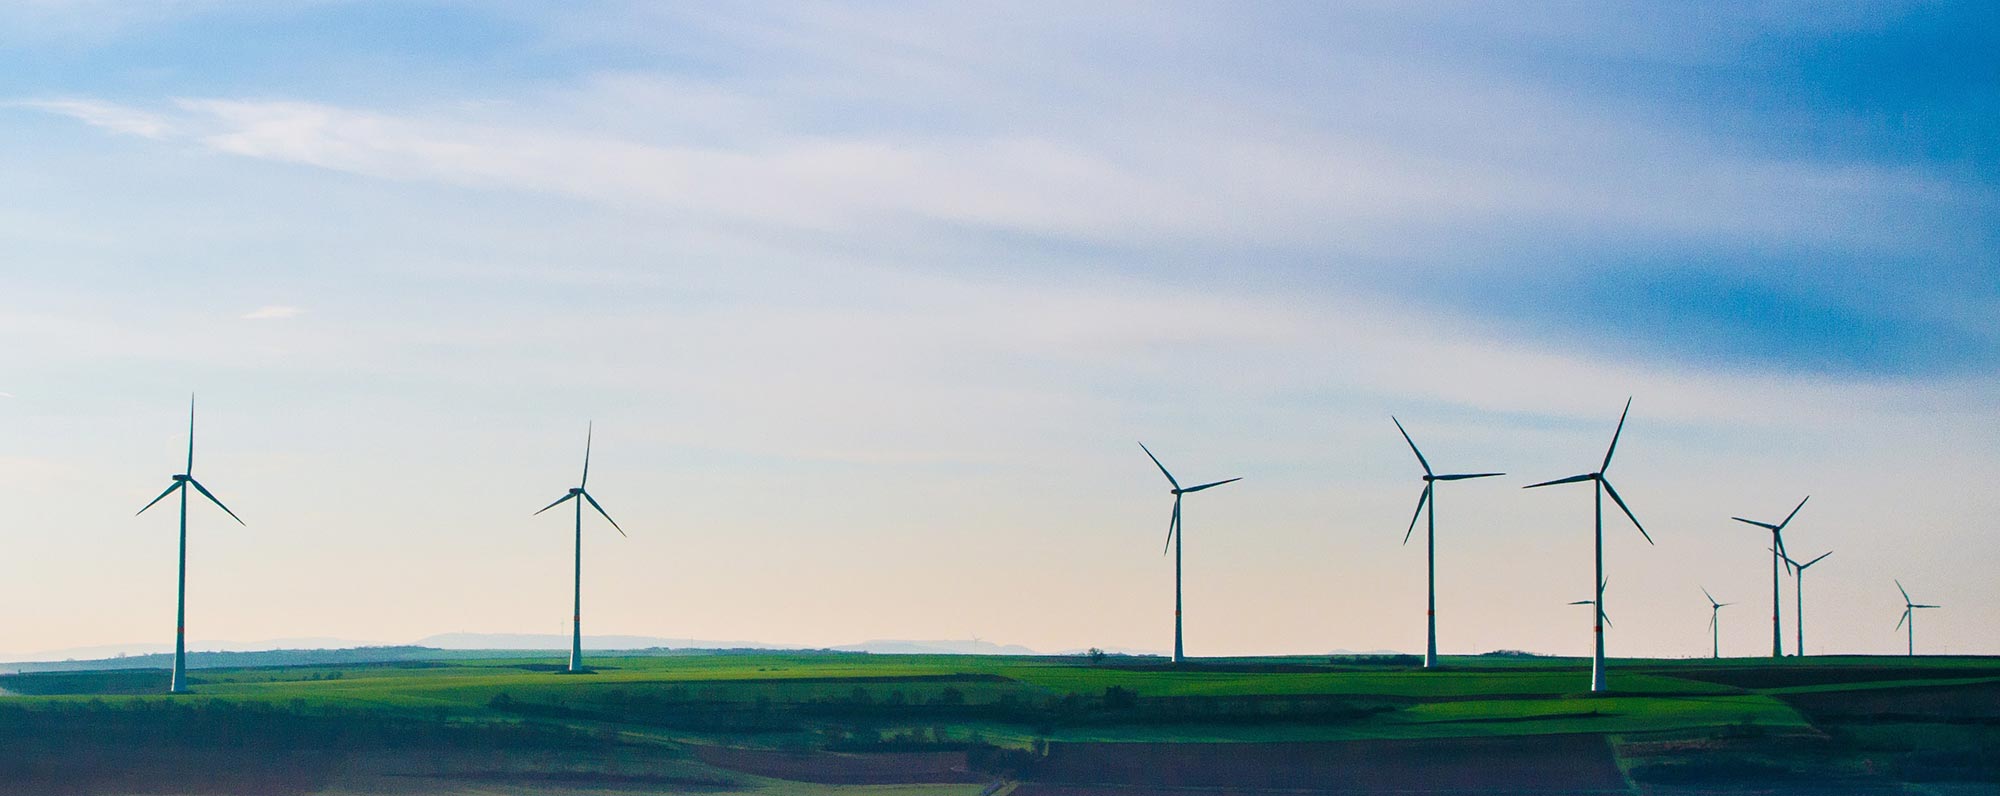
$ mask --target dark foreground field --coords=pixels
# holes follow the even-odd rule
[[[709,793],[1079,796],[1391,793],[2000,793],[2000,661],[1985,659],[1824,658],[1801,661],[1624,661],[1614,671],[1616,694],[1586,695],[1584,663],[1558,659],[1454,658],[1440,672],[1415,669],[1399,658],[1213,660],[1176,668],[1152,660],[895,656],[830,653],[638,654],[599,658],[595,674],[568,676],[540,657],[197,670],[195,695],[164,696],[165,672],[145,670],[54,672],[0,677],[0,769],[0,794]]]

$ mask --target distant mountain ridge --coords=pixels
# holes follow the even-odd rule
[[[560,634],[486,633],[456,632],[428,636],[408,645],[374,645],[327,638],[280,639],[263,642],[196,642],[187,657],[190,668],[247,667],[297,665],[344,665],[431,660],[468,660],[519,657],[524,653],[567,651],[571,637]],[[1001,655],[1005,656],[1082,655],[1087,650],[1077,649],[1048,653],[1021,645],[1001,644],[983,640],[918,640],[878,639],[830,647],[629,635],[584,636],[584,648],[598,652],[738,650],[816,650],[878,654],[929,655]],[[0,663],[0,673],[19,672],[167,668],[172,660],[164,645],[106,645],[55,651],[28,660]],[[1127,648],[1104,648],[1107,653],[1117,655],[1160,655],[1159,651]],[[1399,654],[1389,650],[1358,652],[1341,649],[1326,653],[1334,656]],[[218,648],[199,649],[212,643]]]
[[[251,649],[192,650],[187,655],[189,668],[250,667],[300,665],[344,665],[432,660],[465,660],[518,657],[526,653],[563,651],[569,649],[570,637],[557,634],[513,634],[449,633],[430,636],[408,645],[343,644],[332,648],[283,648],[275,641],[260,649],[253,643],[231,643],[227,646]],[[1033,655],[1044,654],[1022,645],[1000,645],[981,640],[959,641],[877,640],[832,647],[812,647],[745,641],[723,641],[643,636],[584,636],[585,649],[602,652],[739,650],[818,650],[881,654]],[[49,652],[40,659],[0,663],[0,673],[165,668],[171,666],[171,654],[160,645],[107,645]]]
[[[191,651],[186,655],[189,669],[239,667],[381,664],[385,663],[511,657],[519,657],[520,651],[496,650],[444,650],[414,646],[380,646],[334,649],[291,649],[244,651]],[[96,659],[0,663],[0,673],[17,673],[143,669],[169,669],[172,664],[172,653],[151,653]]]

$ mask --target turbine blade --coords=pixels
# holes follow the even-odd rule
[[[1614,627],[1614,625],[1606,613],[1600,611],[1598,615],[1600,619],[1608,629]]]
[[[1591,480],[1597,477],[1596,474],[1584,474],[1533,484],[1523,487],[1525,489],[1580,482]]]
[[[1431,493],[1432,485],[1427,483],[1425,487],[1420,494],[1420,498],[1415,512],[1409,525],[1403,544],[1407,544],[1414,530],[1414,523],[1420,518]]]
[[[566,494],[565,496],[535,512],[534,515],[542,513],[575,497],[575,494]]]
[[[1700,587],[1702,592],[1707,599],[1713,604],[1718,604],[1711,594],[1706,591],[1705,587]]]
[[[1769,530],[1774,532],[1778,530],[1778,526],[1766,523],[1739,517],[1731,517],[1731,519]]]
[[[186,482],[175,479],[169,487],[137,512],[135,512],[135,516],[139,515],[171,494],[176,490],[182,488]]]
[[[1906,589],[1901,585],[1899,579],[1896,579],[1895,582],[1899,590],[1902,594],[1907,604],[1911,601]]]
[[[1158,459],[1150,451],[1141,441],[1139,444],[1153,462],[1160,470],[1174,488],[1178,490],[1180,487],[1177,481]]]
[[[1797,567],[1802,570],[1831,555],[1831,551],[1826,552],[1808,562]]]
[[[1427,461],[1415,444],[1399,421],[1392,414],[1392,422],[1394,422],[1409,446],[1418,459],[1426,474],[1431,475],[1432,471]]]
[[[1608,480],[1600,480],[1606,491],[1625,514],[1650,544],[1655,544],[1639,521],[1619,495]]]
[[[1180,490],[1184,494],[1204,490],[1213,487],[1241,480],[1241,477],[1237,477],[1215,482],[1200,485]]]
[[[1163,549],[1163,556],[1171,550],[1172,544],[1179,527],[1181,502],[1180,496],[1176,494],[1170,521],[1169,529]]]
[[[1434,476],[1433,480],[1448,481],[1462,480],[1500,476],[1505,475],[1505,473],[1493,472],[1487,473],[1453,474]]]
[[[1583,601],[1576,601],[1568,603],[1566,604],[1570,605],[1589,605],[1594,604],[1595,601],[1585,600]]]
[[[1906,609],[1900,617],[1895,629],[1901,629],[1904,623],[1910,616],[1912,608],[1906,606]]]
[[[581,493],[590,506],[594,509],[602,516],[623,536],[627,536],[617,524],[588,492]]]
[[[585,488],[587,485],[590,457],[592,439],[594,435],[594,421],[590,421],[587,425],[586,453],[583,465],[582,475],[579,488]]]
[[[1617,444],[1622,433],[1622,428],[1628,415],[1632,400],[1628,396],[1628,401],[1622,413],[1617,429],[1614,433],[1614,437],[1607,449],[1607,453],[1600,468],[1600,472],[1607,470],[1613,456]]]
[[[190,397],[189,427],[187,461],[186,468],[183,473],[191,476],[194,447],[195,394],[191,392]]]
[[[1911,608],[1941,608],[1941,605],[1927,604],[1916,604],[1911,606]]]
[[[1717,622],[1716,616],[1712,611],[1711,619],[1708,624],[1711,630],[1715,629]]]
[[[1796,515],[1810,498],[1809,495],[1804,498],[1786,518],[1782,522],[1778,524],[1777,530],[1781,531]]]
[[[201,494],[224,511],[241,525],[247,525],[211,493],[197,481],[190,477],[186,483],[190,484]]]

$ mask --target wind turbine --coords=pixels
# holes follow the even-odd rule
[[[1596,605],[1599,603],[1595,600],[1580,600],[1567,603],[1569,605]],[[1606,627],[1610,627],[1612,624],[1607,615],[1599,610],[1598,617]],[[1601,582],[1600,587],[1598,592],[1601,597],[1605,583]]]
[[[1177,664],[1185,661],[1183,642],[1181,568],[1181,516],[1182,496],[1224,484],[1240,480],[1240,477],[1183,488],[1165,467],[1141,442],[1142,449],[1165,476],[1170,483],[1174,501],[1167,542],[1174,554],[1175,564],[1175,605],[1174,618],[1175,634],[1173,662]]]
[[[1603,516],[1602,503],[1604,495],[1608,493],[1647,541],[1652,544],[1650,537],[1608,480],[1605,475],[1612,458],[1631,404],[1629,397],[1616,431],[1598,471],[1529,485],[1524,489],[1589,481],[1595,483],[1595,576],[1592,582],[1597,586],[1596,605],[1597,622],[1593,626],[1595,645],[1592,667],[1592,692],[1603,692],[1607,689],[1604,656],[1603,621],[1604,613],[1602,603],[1605,578],[1603,567]]]
[[[581,534],[582,508],[585,502],[602,516],[624,537],[624,532],[593,497],[586,491],[591,445],[594,429],[594,423],[587,426],[586,453],[584,460],[582,477],[579,486],[568,490],[566,495],[534,513],[538,515],[567,501],[582,497],[575,503],[575,580],[572,647],[568,668],[569,673],[580,673],[584,671],[582,663],[580,620],[581,568]]]
[[[1702,587],[1702,591],[1706,598],[1711,602],[1712,610],[1710,625],[1712,636],[1712,658],[1719,658],[1719,608],[1734,604],[1719,602]]]
[[[180,491],[178,572],[175,650],[169,693],[185,692],[189,690],[185,667],[185,598],[187,547],[188,491],[189,485],[202,496],[219,507],[240,525],[245,523],[191,476],[194,444],[194,398],[191,394],[190,405],[187,466],[183,473],[173,475],[171,485],[134,515],[141,514],[176,491]]]
[[[1939,605],[1917,604],[1911,601],[1906,589],[1905,590],[1897,579],[1896,584],[1902,593],[1906,606],[1905,610],[1897,625],[1898,629],[1902,629],[1906,621],[1908,625],[1908,655],[1914,658],[1914,610],[1919,609],[1941,608]]]
[[[1803,641],[1803,599],[1802,586],[1804,573],[1807,568],[1830,555],[1831,550],[1805,563],[1796,562],[1785,555],[1784,560],[1788,568],[1792,570],[1795,578],[1795,615],[1796,653],[1800,658],[1805,656]]]
[[[1782,657],[1780,614],[1780,562],[1785,556],[1785,548],[1782,538],[1782,531],[1811,497],[1807,495],[1783,521],[1775,525],[1734,516],[1734,520],[1769,530],[1772,534],[1773,543],[1772,550],[1773,601],[1772,618],[1773,641],[1772,658]]]
[[[1425,458],[1398,420],[1392,416],[1394,422],[1418,460],[1424,471],[1423,480],[1425,485],[1420,495],[1419,503],[1410,523],[1403,541],[1405,546],[1413,532],[1416,520],[1424,514],[1427,503],[1430,509],[1427,527],[1427,644],[1424,664],[1427,669],[1437,666],[1437,653],[1435,611],[1435,508],[1434,487],[1436,482],[1471,479],[1498,476],[1505,473],[1434,474]]]

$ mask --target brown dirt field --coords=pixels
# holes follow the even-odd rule
[[[1778,664],[1768,667],[1751,667],[1687,671],[1660,671],[1655,673],[1684,679],[1748,689],[1776,688],[1890,681],[1937,679],[1958,679],[1974,677],[2000,676],[2000,667],[1956,669],[1943,668],[1927,669],[1874,664],[1834,665],[1805,665],[1789,666]]]
[[[1911,716],[1927,722],[1958,720],[2000,720],[2000,682],[1968,685],[1933,686],[1782,695],[1781,699],[1815,720],[1847,718],[1877,718],[1893,716]]]
[[[1229,796],[1278,792],[1309,794],[1478,793],[1629,793],[1606,739],[1596,734],[1517,737],[1294,743],[1177,744],[1057,743],[1029,776],[1016,796],[1096,796],[1174,793],[1197,787],[1201,796]]]
[[[853,754],[822,752],[794,752],[714,746],[697,746],[695,755],[703,763],[720,768],[760,776],[797,781],[830,784],[911,784],[978,783],[989,779],[970,773],[965,752],[933,752]]]

